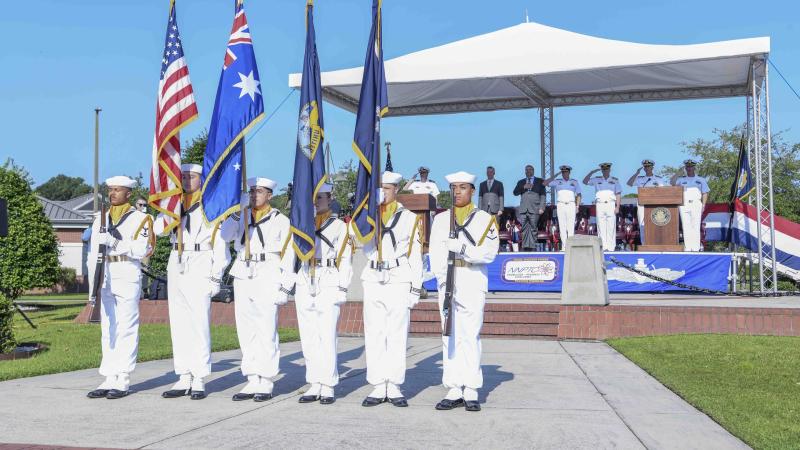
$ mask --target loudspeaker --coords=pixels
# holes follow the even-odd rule
[[[0,197],[0,237],[7,237],[8,233],[8,221],[7,200]]]

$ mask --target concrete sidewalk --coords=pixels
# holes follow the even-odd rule
[[[233,402],[229,399],[245,381],[238,371],[239,351],[214,353],[213,379],[207,383],[207,400],[161,399],[160,394],[175,381],[170,360],[141,363],[132,377],[135,394],[117,401],[87,399],[84,395],[101,381],[94,369],[18,380],[0,383],[0,442],[119,448],[405,448],[469,447],[474,448],[664,448],[687,449],[748,448],[741,442],[604,343],[515,340],[483,340],[485,385],[481,392],[482,412],[437,411],[432,407],[446,392],[441,386],[441,346],[438,338],[412,338],[409,343],[407,381],[403,387],[411,407],[399,409],[387,404],[367,409],[359,405],[371,388],[366,386],[362,338],[341,338],[340,343],[341,384],[337,387],[337,402],[329,406],[296,403],[304,382],[304,368],[299,343],[282,344],[282,377],[276,382],[276,398],[266,403]]]

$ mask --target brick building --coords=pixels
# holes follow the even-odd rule
[[[38,197],[44,208],[44,212],[54,228],[59,244],[60,254],[59,258],[61,266],[75,269],[79,285],[85,286],[87,247],[83,244],[84,233],[92,224],[93,194],[87,194],[70,200],[62,201],[55,201]]]

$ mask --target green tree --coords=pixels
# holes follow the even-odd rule
[[[204,157],[204,153],[207,145],[208,137],[208,132],[205,130],[185,144],[182,153],[182,163],[189,163],[200,164],[202,165]]]
[[[92,187],[88,185],[82,177],[71,177],[63,174],[59,174],[51,178],[47,181],[36,188],[36,193],[41,196],[50,200],[61,201],[68,200],[92,192]]]
[[[31,189],[30,176],[26,171],[9,160],[0,169],[0,196],[8,201],[8,236],[0,239],[0,352],[7,352],[15,346],[13,334],[2,326],[10,324],[12,310],[9,305],[27,289],[39,287],[50,287],[58,281],[60,274],[58,243],[54,232],[44,213],[43,208]]]
[[[441,191],[437,197],[437,203],[439,208],[447,209],[451,208],[452,204],[452,200],[451,198],[450,191]]]

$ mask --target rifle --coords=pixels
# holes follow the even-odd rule
[[[91,312],[89,322],[92,323],[99,323],[101,312],[101,297],[102,287],[105,278],[104,274],[105,264],[107,253],[107,249],[105,244],[100,244],[98,250],[92,290],[90,297]],[[105,205],[102,205],[101,210],[99,233],[105,233],[107,225],[107,214]]]
[[[453,301],[454,281],[456,256],[455,252],[450,251],[448,257],[448,263],[445,290],[445,294],[443,304],[443,314],[445,321],[445,325],[443,331],[443,336],[451,336],[453,328]],[[451,202],[450,221],[449,238],[454,240],[457,236],[456,231],[455,204],[455,196],[451,185]]]

